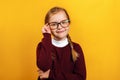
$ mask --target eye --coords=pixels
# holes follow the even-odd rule
[[[69,20],[65,20],[60,23],[63,24],[63,25],[69,23]]]
[[[63,24],[64,24],[68,23],[65,21],[60,22]]]
[[[50,26],[56,26],[58,24],[56,23],[50,23]]]

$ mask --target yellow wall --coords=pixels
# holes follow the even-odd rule
[[[87,80],[120,80],[120,0],[0,0],[0,80],[36,80],[37,76],[36,55],[36,49],[37,43],[41,40],[42,36],[41,31],[41,27],[44,23],[44,18],[45,14],[51,7],[56,6],[60,6],[65,7],[68,11],[71,17],[72,22],[70,34],[73,40],[81,44],[82,47],[85,55],[87,70]]]

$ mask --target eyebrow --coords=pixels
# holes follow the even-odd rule
[[[55,21],[53,22],[48,22],[51,23],[59,23],[63,21],[67,20],[69,19],[63,19],[65,20],[61,20],[60,22]]]

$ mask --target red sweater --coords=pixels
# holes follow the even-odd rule
[[[62,47],[54,47],[56,46],[52,45],[51,40],[51,35],[47,33],[43,33],[44,37],[40,43],[38,44],[37,49],[37,64],[38,68],[39,68],[44,71],[47,71],[49,68],[50,70],[49,78],[44,80],[86,80],[86,69],[84,57],[81,47],[80,48],[79,44],[73,42],[74,48],[78,53],[79,55],[78,59],[74,62],[73,63],[72,57],[70,44],[66,45],[68,46]],[[52,54],[55,57],[53,58],[52,59]],[[39,78],[38,80],[40,80]]]

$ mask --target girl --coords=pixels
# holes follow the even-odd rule
[[[39,75],[38,80],[86,80],[86,69],[84,57],[82,50],[79,44],[76,43],[71,41],[70,37],[68,33],[70,28],[70,20],[69,16],[67,12],[64,8],[56,7],[52,7],[54,8],[50,9],[46,15],[45,20],[45,24],[42,29],[42,32],[44,37],[40,43],[38,44],[37,49],[37,65],[39,69],[38,71]]]

